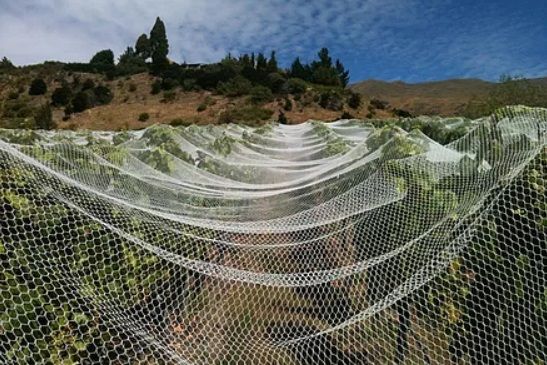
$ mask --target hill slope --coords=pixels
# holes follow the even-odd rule
[[[434,115],[451,116],[460,114],[467,103],[474,97],[485,97],[497,83],[474,79],[453,79],[449,80],[412,84],[399,81],[393,82],[388,82],[376,80],[367,80],[356,83],[350,86],[352,90],[368,97],[387,101],[394,107],[406,110],[415,115]],[[547,88],[547,78],[530,79],[533,84]]]

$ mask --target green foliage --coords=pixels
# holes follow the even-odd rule
[[[293,107],[293,103],[292,102],[289,98],[285,98],[283,108],[286,111],[291,111]]]
[[[95,94],[90,90],[85,91],[81,91],[76,94],[73,99],[71,105],[72,106],[71,111],[75,113],[79,113],[94,106],[95,100]]]
[[[166,67],[169,63],[167,56],[169,52],[169,46],[166,33],[165,25],[161,19],[158,16],[150,33],[149,41],[150,43],[150,55],[152,58],[152,62],[156,70],[160,70]]]
[[[176,95],[177,95],[176,91],[172,90],[168,90],[170,91],[166,91],[163,93],[163,97],[161,101],[161,102],[166,103],[170,103],[176,100]]]
[[[72,91],[68,85],[63,85],[63,86],[56,88],[53,92],[51,97],[51,101],[52,105],[56,107],[65,106],[69,103],[72,95]]]
[[[175,118],[169,122],[170,125],[174,127],[184,126],[188,126],[192,124],[192,123],[188,121],[181,118]]]
[[[302,94],[306,92],[308,88],[308,84],[302,79],[298,78],[290,78],[288,81],[288,91],[293,94]]]
[[[139,73],[147,71],[146,60],[131,47],[128,47],[124,53],[120,56],[118,64],[116,67],[116,73],[119,75],[130,75]]]
[[[493,88],[487,96],[482,98],[475,98],[468,103],[463,111],[463,115],[470,118],[477,118],[492,114],[498,109],[505,106],[514,105],[519,105],[547,107],[547,88],[535,84],[531,81],[524,78],[507,75],[502,75],[499,82]]]
[[[280,111],[278,117],[277,122],[280,124],[289,124],[289,123],[288,119],[283,111]]]
[[[347,101],[348,106],[353,109],[357,109],[361,106],[362,102],[362,98],[360,94],[353,92],[351,92],[349,97]]]
[[[102,67],[107,66],[114,66],[114,55],[112,51],[113,50],[108,49],[97,52],[93,57],[92,57],[89,63],[92,66],[97,66]]]
[[[144,60],[148,59],[152,54],[151,47],[151,43],[147,35],[145,34],[141,34],[138,38],[135,45],[135,52],[137,56]]]
[[[56,124],[52,121],[52,112],[49,104],[45,104],[39,108],[36,112],[34,117],[35,121],[35,126],[39,129],[50,130],[56,128]]]
[[[342,110],[344,102],[343,96],[341,92],[334,89],[333,89],[322,92],[320,95],[319,105],[324,108],[329,110],[338,111]]]
[[[273,111],[268,109],[257,107],[259,106],[248,106],[235,109],[231,109],[224,112],[220,115],[219,119],[219,123],[236,123],[240,122],[248,124],[258,124],[258,122],[268,120],[273,115]]]
[[[206,110],[207,108],[207,104],[205,103],[200,103],[197,108],[198,113],[199,112],[202,112]]]
[[[0,71],[7,71],[12,70],[16,68],[13,64],[8,58],[4,56],[0,61]]]
[[[250,95],[249,99],[252,103],[259,104],[270,102],[274,99],[272,91],[268,88],[264,86],[258,85],[259,86],[255,86],[250,89],[249,94]]]
[[[149,120],[150,116],[149,113],[145,112],[144,112],[140,114],[139,115],[138,120],[142,122],[144,122],[148,120]]]
[[[158,94],[161,92],[162,88],[162,84],[160,80],[156,80],[152,83],[151,88],[151,94],[154,95]]]
[[[108,87],[103,85],[99,85],[93,89],[93,91],[95,98],[95,105],[104,105],[108,104],[112,101],[113,97],[113,95],[111,91]]]
[[[221,82],[217,88],[217,91],[222,94],[230,97],[234,97],[241,96],[249,94],[252,87],[252,83],[247,79],[239,75],[226,82]]]
[[[37,96],[38,95],[42,95],[46,93],[47,91],[47,85],[43,79],[41,78],[37,78],[32,80],[29,90],[29,95]]]

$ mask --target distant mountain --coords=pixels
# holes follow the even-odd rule
[[[441,115],[445,116],[460,115],[467,102],[474,97],[485,97],[497,83],[474,79],[452,79],[448,80],[412,84],[399,81],[389,82],[374,80],[367,80],[350,85],[350,89],[371,99],[375,98],[386,101],[393,107],[406,110],[415,115]],[[547,87],[547,77],[529,80],[536,84]]]

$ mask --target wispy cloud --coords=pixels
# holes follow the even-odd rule
[[[460,1],[450,0],[427,1],[419,0],[342,0],[338,1],[276,0],[263,1],[245,0],[166,0],[161,2],[149,0],[85,1],[75,0],[0,0],[0,56],[5,55],[18,64],[37,63],[49,58],[70,61],[87,61],[97,49],[112,48],[118,55],[126,47],[133,44],[139,34],[148,32],[156,16],[160,16],[166,23],[170,44],[170,56],[177,61],[198,62],[211,62],[219,59],[229,52],[236,54],[243,52],[277,50],[281,60],[286,64],[295,56],[310,60],[320,47],[328,46],[334,56],[342,58],[351,69],[353,78],[375,77],[389,79],[400,77],[412,81],[436,78],[470,76],[492,78],[503,72],[518,72],[527,75],[539,75],[547,71],[537,54],[528,55],[535,39],[522,35],[529,34],[531,27],[520,14],[513,14],[511,23],[500,17],[483,22],[469,21],[473,14],[466,14]]]

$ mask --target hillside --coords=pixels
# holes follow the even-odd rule
[[[311,119],[322,120],[335,120],[344,117],[364,118],[373,116],[381,118],[394,116],[391,110],[374,110],[364,97],[358,107],[349,107],[348,102],[351,92],[342,89],[304,83],[306,89],[301,92],[269,95],[259,102],[251,102],[252,95],[230,96],[211,90],[196,90],[188,91],[179,86],[166,90],[154,90],[154,85],[162,81],[161,77],[154,76],[146,72],[113,78],[97,73],[72,72],[66,70],[66,65],[61,63],[48,63],[40,65],[31,66],[0,72],[0,128],[32,128],[33,119],[41,106],[47,105],[51,108],[52,120],[57,129],[119,130],[144,128],[154,123],[183,124],[214,124],[230,122],[238,122],[256,124],[280,120],[280,114],[284,115],[287,124],[300,123]],[[86,88],[86,82],[95,87],[105,87],[111,94],[108,101],[101,105],[92,105],[81,111],[67,114],[65,105],[56,105],[51,101],[54,91],[67,85],[73,95]],[[29,95],[30,85],[38,78],[44,80],[47,88],[43,95]]]
[[[386,101],[394,107],[406,110],[415,115],[437,115],[446,116],[461,115],[466,105],[474,98],[485,98],[495,87],[497,83],[474,79],[453,79],[449,80],[411,84],[399,81],[393,82],[374,80],[367,80],[350,85],[350,89],[368,97]],[[530,79],[532,84],[543,88],[547,87],[547,78]]]

